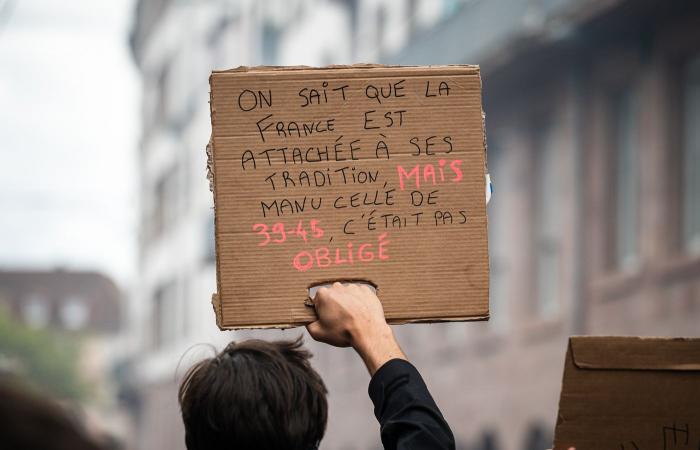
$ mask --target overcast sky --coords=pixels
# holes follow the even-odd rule
[[[128,49],[128,33],[133,7],[133,0],[71,0],[65,2],[50,0],[0,0],[0,161],[0,268],[42,268],[61,267],[100,270],[113,277],[125,288],[135,275],[136,224],[138,199],[136,193],[136,150],[139,121],[139,79]]]

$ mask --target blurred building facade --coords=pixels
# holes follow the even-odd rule
[[[122,331],[124,319],[124,296],[113,280],[97,271],[53,270],[7,270],[0,270],[0,315],[7,315],[13,323],[20,324],[28,330],[44,332],[49,340],[77,346],[76,361],[62,361],[59,368],[45,356],[54,349],[38,348],[44,341],[36,336],[27,334],[13,335],[13,330],[3,330],[3,338],[11,342],[0,341],[0,375],[18,377],[51,395],[59,396],[68,394],[55,391],[56,385],[80,386],[86,399],[80,409],[81,417],[88,429],[98,437],[123,442],[130,441],[131,425],[127,413],[116,400],[119,387],[112,375],[126,353]],[[67,364],[75,364],[75,371],[66,373],[60,369]],[[68,357],[68,353],[48,354],[54,358]],[[41,381],[52,381],[55,386],[46,386]],[[69,379],[59,380],[60,376]],[[41,374],[31,372],[40,370]]]
[[[13,319],[32,328],[50,328],[57,331],[76,332],[86,332],[105,335],[115,335],[121,330],[123,299],[122,294],[113,281],[100,273],[71,271],[58,269],[49,271],[19,270],[0,270],[0,307],[4,307]]]
[[[480,64],[482,68],[489,165],[496,189],[490,206],[491,322],[397,326],[396,332],[409,357],[418,365],[454,430],[460,449],[548,449],[554,428],[566,340],[570,334],[698,335],[700,331],[700,112],[700,7],[694,1],[610,0],[519,0],[496,2],[481,0],[380,0],[212,1],[184,2],[138,1],[131,44],[144,81],[141,163],[141,279],[130,312],[135,327],[130,332],[143,352],[135,363],[133,381],[139,396],[138,449],[184,449],[174,375],[179,358],[193,343],[222,343],[240,334],[218,332],[208,300],[215,289],[212,201],[205,176],[205,145],[209,138],[208,77],[210,70],[257,64],[319,65],[373,62],[396,64]],[[311,345],[330,392],[329,426],[323,449],[381,449],[376,422],[366,392],[368,377],[361,362],[350,351]],[[269,340],[298,332],[258,332]]]

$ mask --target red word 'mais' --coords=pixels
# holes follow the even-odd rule
[[[369,262],[375,260],[385,261],[389,259],[388,251],[387,247],[390,241],[387,240],[388,233],[383,233],[379,235],[376,244],[370,243],[363,243],[356,247],[352,242],[347,243],[346,248],[340,248],[330,249],[327,247],[319,247],[312,251],[301,251],[294,256],[293,265],[298,271],[303,272],[307,271],[313,268],[324,268],[328,267],[348,264],[353,265],[357,262]]]
[[[432,164],[423,164],[422,169],[419,163],[407,172],[401,165],[397,165],[397,169],[399,178],[399,185],[401,190],[405,190],[405,183],[413,181],[416,189],[420,188],[421,183],[435,185],[446,181],[453,182],[458,182],[462,180],[463,176],[461,168],[463,160],[456,160],[448,161],[444,159],[440,159],[437,164],[437,168]]]
[[[281,244],[286,241],[288,235],[295,235],[301,238],[304,242],[308,242],[307,237],[309,235],[314,238],[321,238],[324,234],[324,230],[318,226],[319,220],[313,219],[309,221],[310,232],[308,234],[302,220],[299,221],[296,228],[286,229],[284,222],[278,222],[272,225],[271,230],[267,224],[261,223],[253,224],[253,230],[265,239],[257,245],[264,246],[271,242]]]

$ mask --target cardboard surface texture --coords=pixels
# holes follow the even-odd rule
[[[214,194],[218,292],[212,296],[218,324],[221,329],[256,327],[288,327],[315,321],[314,309],[304,304],[311,286],[335,280],[364,280],[377,287],[389,322],[487,319],[489,275],[485,191],[485,144],[479,67],[467,66],[393,67],[362,65],[324,68],[282,67],[241,68],[213,73],[210,78],[212,135],[208,148],[210,183]]]
[[[700,449],[700,339],[680,339],[621,337],[571,337],[567,350],[554,446],[555,450],[565,450],[573,446],[578,450],[647,450]]]

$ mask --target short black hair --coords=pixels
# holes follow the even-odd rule
[[[231,343],[215,357],[203,360],[188,370],[179,388],[179,399],[185,430],[185,439],[188,450],[252,449],[265,450],[311,450],[317,448],[324,434],[327,420],[327,390],[319,374],[311,367],[309,360],[311,353],[302,348],[303,341],[299,338],[293,341],[277,341],[249,340]]]

